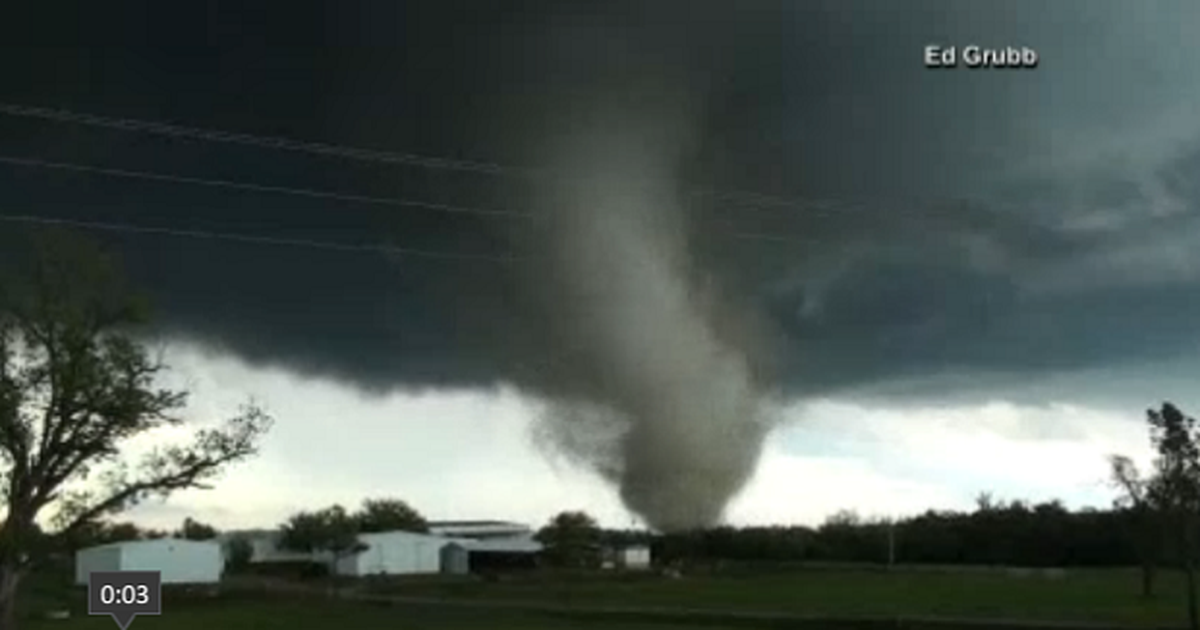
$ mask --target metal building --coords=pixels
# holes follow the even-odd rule
[[[649,546],[643,545],[632,545],[621,547],[614,550],[613,557],[614,563],[616,568],[626,570],[648,570],[651,566],[651,550]]]
[[[82,549],[75,554],[75,583],[81,585],[87,585],[91,571],[149,570],[161,572],[162,584],[196,584],[215,583],[219,581],[224,567],[224,558],[220,544],[213,541],[194,541],[171,538],[125,541]]]
[[[442,546],[441,553],[441,572],[446,574],[457,575],[467,575],[470,571],[470,552],[466,546],[462,543],[456,542],[451,542]]]
[[[251,563],[316,562],[330,565],[336,574],[347,576],[430,574],[439,573],[460,574],[477,571],[490,571],[534,567],[543,546],[534,539],[532,530],[525,525],[500,521],[435,521],[430,523],[428,534],[400,531],[360,534],[359,539],[367,548],[357,555],[340,558],[336,563],[328,552],[296,552],[280,548],[281,531],[277,530],[246,530],[226,533],[218,537],[223,547],[228,547],[234,538],[244,538],[252,548]]]
[[[441,572],[441,551],[450,541],[437,536],[401,531],[360,534],[359,539],[367,548],[360,553],[338,559],[335,570],[337,574],[346,576],[432,574]]]

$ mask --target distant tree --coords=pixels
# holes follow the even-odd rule
[[[615,547],[625,547],[637,545],[648,545],[654,538],[653,533],[646,530],[626,529],[622,530],[612,529],[601,530],[600,539],[603,544]]]
[[[217,537],[218,533],[216,529],[210,525],[199,522],[190,517],[186,517],[183,522],[180,529],[176,532],[176,536],[183,539],[200,541],[213,539]]]
[[[1150,492],[1160,498],[1164,515],[1179,546],[1182,568],[1186,578],[1188,616],[1191,630],[1200,630],[1200,616],[1197,609],[1197,596],[1195,583],[1198,523],[1197,517],[1200,512],[1200,438],[1197,434],[1196,420],[1184,414],[1171,403],[1164,403],[1160,410],[1149,409],[1147,415],[1153,444],[1159,454],[1156,462],[1157,476],[1151,483]]]
[[[558,514],[536,533],[535,538],[544,545],[546,558],[550,564],[561,567],[588,568],[598,566],[600,559],[601,530],[593,517],[581,511],[567,511]]]
[[[249,539],[244,536],[239,535],[232,538],[228,541],[226,551],[226,566],[230,572],[239,573],[245,571],[252,561],[254,552],[253,546]]]
[[[83,526],[78,528],[68,536],[61,537],[59,541],[59,550],[65,553],[72,553],[78,550],[100,544],[104,530],[104,524],[101,522],[94,521],[88,523]]]
[[[123,541],[136,540],[142,538],[142,532],[135,524],[128,522],[113,523],[105,521],[96,520],[88,523],[72,531],[69,535],[59,537],[57,548],[65,552],[72,552],[89,547]]]
[[[354,517],[358,522],[360,532],[365,533],[393,531],[427,532],[428,528],[427,522],[421,514],[404,501],[397,499],[367,499]]]
[[[164,496],[179,489],[201,487],[229,464],[252,456],[271,419],[253,406],[221,428],[200,429],[191,445],[160,446],[132,464],[121,457],[128,440],[159,428],[183,423],[177,414],[186,401],[185,393],[157,387],[165,365],[150,356],[131,331],[142,319],[139,304],[123,286],[114,263],[90,242],[62,234],[37,236],[31,256],[21,258],[6,250],[18,263],[16,274],[0,282],[0,502],[7,516],[0,528],[0,630],[15,628],[14,610],[19,582],[32,566],[39,534],[35,525],[47,507],[54,517],[49,535],[63,539],[101,517],[120,512],[150,496]]]
[[[1114,455],[1109,459],[1112,484],[1121,492],[1113,507],[1120,510],[1127,510],[1131,516],[1130,524],[1141,569],[1141,591],[1144,598],[1153,598],[1156,571],[1162,552],[1163,523],[1158,498],[1153,491],[1157,486],[1149,479],[1144,478],[1132,460],[1126,456]]]
[[[821,527],[852,527],[862,524],[862,519],[856,511],[847,509],[842,509],[826,517]]]
[[[120,522],[104,526],[101,532],[101,539],[98,544],[105,544],[118,542],[138,540],[144,538],[143,531],[135,524],[131,522]]]
[[[867,522],[854,510],[842,509],[828,516],[818,529],[814,542],[814,559],[860,562],[874,562],[884,560],[886,555],[881,555],[881,551],[886,552],[886,548],[879,545],[880,541],[887,541],[873,530],[878,528]]]
[[[991,512],[999,508],[992,492],[985,491],[980,493],[976,497],[976,512]]]
[[[1094,567],[1133,566],[1139,562],[1131,512],[1127,510],[1093,509],[1069,510],[1056,500],[1034,504],[1017,500],[993,502],[987,511],[934,511],[899,519],[894,524],[894,546],[889,545],[889,526],[885,520],[873,519],[863,520],[848,514],[836,515],[815,531],[805,528],[736,528],[727,526],[659,535],[652,541],[655,559],[668,565],[698,562],[718,565],[724,560],[777,562],[794,560],[883,563],[889,560],[889,548],[893,550],[895,564],[956,564],[1031,567]]]
[[[292,516],[281,527],[280,548],[306,553],[327,553],[330,557],[329,573],[331,581],[331,594],[336,595],[335,583],[337,567],[340,561],[363,552],[369,547],[359,539],[359,522],[340,505],[335,505],[328,508],[313,512],[301,512]]]

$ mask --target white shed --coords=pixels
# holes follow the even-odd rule
[[[615,563],[618,568],[629,570],[645,570],[650,568],[651,564],[651,552],[650,547],[643,545],[633,545],[618,549],[616,552]]]
[[[363,552],[339,559],[336,568],[336,574],[350,576],[414,574],[433,574],[441,572],[441,548],[453,541],[437,536],[401,531],[361,534],[358,539],[368,547]]]
[[[162,584],[191,584],[214,583],[219,581],[224,567],[224,558],[220,544],[214,541],[194,541],[170,538],[162,539],[126,541],[86,548],[77,552],[75,562],[75,582],[80,585],[87,585],[91,571],[147,570],[161,572]]]

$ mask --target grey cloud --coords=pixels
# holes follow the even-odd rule
[[[546,144],[571,143],[595,130],[582,105],[609,99],[614,120],[641,115],[646,95],[668,75],[691,89],[679,115],[699,119],[693,139],[674,167],[693,186],[787,197],[855,199],[859,208],[834,207],[831,216],[794,208],[757,209],[708,197],[689,202],[691,257],[737,308],[758,316],[754,343],[775,349],[759,368],[787,395],[852,391],[941,374],[921,395],[936,396],[962,379],[1001,384],[997,372],[1018,379],[1167,358],[1193,349],[1200,306],[1195,260],[1197,136],[1192,107],[1200,98],[1200,67],[1187,62],[1199,12],[1191,3],[1162,2],[1150,13],[1125,2],[953,2],[657,3],[555,4],[483,7],[470,21],[428,3],[370,4],[329,15],[305,3],[289,4],[276,27],[252,22],[268,42],[290,32],[329,46],[319,56],[296,49],[224,50],[211,58],[162,50],[118,51],[94,60],[83,51],[46,53],[37,71],[6,60],[5,100],[513,164],[535,164]],[[254,361],[341,379],[365,387],[485,386],[505,380],[549,389],[556,360],[544,339],[555,318],[528,295],[538,280],[511,266],[321,253],[309,250],[124,235],[110,238],[154,297],[169,333],[201,339]],[[355,242],[376,242],[462,253],[533,253],[523,223],[394,209],[7,170],[0,173],[11,211]],[[527,209],[542,193],[519,179],[379,166],[2,120],[6,151],[156,170],[493,207]],[[1027,72],[930,72],[921,67],[921,48],[932,42],[1031,45],[1041,53],[1041,67]],[[181,43],[206,41],[205,23],[173,37]],[[394,48],[338,47],[351,36]],[[788,239],[734,239],[735,231]]]

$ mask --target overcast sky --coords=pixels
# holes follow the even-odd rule
[[[1129,2],[703,2],[488,3],[453,8],[434,2],[220,6],[192,14],[176,8],[28,18],[31,46],[1,59],[0,102],[468,161],[477,166],[390,164],[0,115],[0,156],[421,202],[377,203],[158,181],[0,163],[1,213],[122,225],[93,235],[120,251],[131,277],[151,295],[179,377],[191,388],[197,422],[227,414],[249,395],[263,401],[279,420],[259,460],[232,471],[218,489],[143,508],[138,518],[171,525],[188,513],[225,525],[270,525],[296,509],[381,495],[403,496],[432,518],[510,518],[538,523],[559,509],[586,508],[613,526],[631,522],[610,467],[542,439],[548,402],[590,397],[639,414],[617,375],[606,388],[593,383],[606,368],[603,344],[572,346],[593,309],[560,291],[613,277],[608,296],[631,298],[631,314],[660,295],[654,284],[623,286],[619,259],[682,264],[681,292],[709,296],[694,314],[700,335],[681,323],[674,345],[647,344],[647,354],[683,361],[695,338],[731,349],[771,422],[725,515],[734,523],[816,522],[842,507],[881,515],[970,505],[978,492],[1106,506],[1105,455],[1116,451],[1147,456],[1143,411],[1167,398],[1194,410],[1200,288],[1200,70],[1193,41],[1200,9],[1188,2],[1157,2],[1153,12]],[[672,238],[589,250],[518,214],[544,213],[563,174],[601,182],[593,198],[575,190],[569,204],[657,215],[661,198]],[[927,44],[1031,47],[1040,60],[1031,70],[928,70],[922,63]],[[458,256],[446,259],[137,233],[130,226],[378,245]],[[19,223],[0,222],[0,242],[16,250]],[[599,260],[581,276],[570,255]],[[502,213],[437,211],[430,203]]]

